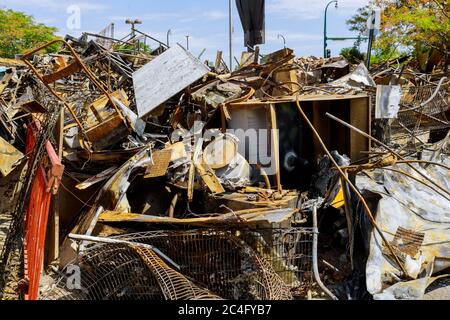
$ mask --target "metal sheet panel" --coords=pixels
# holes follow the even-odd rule
[[[142,118],[149,114],[157,107],[193,83],[201,78],[210,71],[208,67],[179,45],[172,47],[137,71],[133,75],[133,79],[138,112],[138,116]]]
[[[24,154],[19,151],[14,147],[2,138],[0,136],[0,172],[3,177],[7,176],[18,166],[25,157]]]
[[[402,97],[402,91],[400,86],[386,85],[378,85],[377,88],[376,100],[375,119],[396,119],[400,108],[400,104]]]

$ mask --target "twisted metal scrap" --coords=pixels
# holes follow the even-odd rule
[[[260,270],[259,273],[262,280],[260,289],[261,291],[264,290],[267,300],[292,300],[293,298],[290,291],[288,287],[282,279],[274,270],[267,260],[261,257],[253,251],[252,253],[253,257]]]
[[[213,294],[206,289],[201,288],[185,277],[185,276],[169,267],[154,251],[147,248],[140,247],[132,247],[139,255],[143,261],[155,276],[157,281],[166,300],[221,300],[219,296]]]

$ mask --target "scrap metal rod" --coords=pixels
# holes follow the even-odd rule
[[[297,96],[296,103],[299,111],[303,118],[311,129],[331,161],[337,169],[342,177],[358,197],[363,205],[369,219],[372,225],[377,231],[390,252],[393,256],[395,261],[405,275],[408,276],[408,274],[404,266],[394,251],[393,247],[387,240],[382,231],[377,224],[374,218],[373,214],[366,201],[360,192],[356,187],[350,180],[333,157],[323,141],[320,135],[315,128],[309,119],[306,115],[301,106],[299,100],[300,96]]]
[[[326,112],[326,116],[334,120],[356,132],[371,140],[380,145],[397,157],[402,160],[405,160],[405,158],[388,146],[370,135],[359,129],[334,116]],[[446,189],[435,182],[424,174],[419,170],[409,163],[406,163],[408,166],[424,178],[430,182],[435,186],[446,193],[446,194],[450,196],[450,192]]]
[[[101,243],[112,244],[124,244],[133,247],[140,247],[149,249],[153,251],[162,258],[168,262],[177,269],[179,270],[181,269],[180,265],[176,264],[175,262],[162,252],[158,249],[151,245],[122,240],[109,238],[106,238],[90,236],[74,234],[69,234],[69,238],[76,240]]]
[[[76,117],[76,113],[68,103],[47,83],[45,81],[43,77],[35,67],[28,60],[32,55],[56,43],[60,42],[68,48],[72,55],[75,61],[99,90],[106,96],[113,107],[116,111],[121,120],[128,124],[121,111],[117,106],[113,100],[111,95],[105,88],[105,87],[82,61],[74,49],[64,40],[60,39],[56,39],[31,51],[26,53],[22,58],[22,59],[32,71],[47,88],[52,94],[66,106],[73,116],[77,124],[84,135],[85,135],[85,131],[83,126],[80,121]]]
[[[447,197],[437,190],[431,186],[427,184],[423,181],[404,171],[391,168],[383,167],[379,169],[395,172],[406,176],[420,183],[429,188],[449,201],[450,201],[450,198]]]
[[[396,164],[403,164],[414,163],[432,165],[438,166],[450,171],[450,167],[444,164],[431,161],[423,160],[399,160],[394,163]],[[351,165],[349,166],[345,166],[341,167],[342,169],[352,171],[359,171],[358,169],[364,166],[356,165]],[[381,166],[377,168],[384,168]],[[380,153],[383,155],[386,153]]]
[[[317,207],[315,204],[312,211],[313,215],[313,247],[312,251],[313,261],[313,269],[314,277],[317,283],[322,290],[333,300],[338,300],[338,298],[325,286],[321,280],[319,271],[318,266],[318,256],[317,252],[318,244],[318,238],[319,230],[318,232],[317,213]]]

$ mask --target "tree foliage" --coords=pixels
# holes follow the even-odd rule
[[[363,53],[359,50],[357,46],[355,46],[351,47],[343,48],[340,53],[340,55],[346,59],[348,61],[352,63],[359,63],[363,61],[364,61],[365,57],[364,53]]]
[[[151,47],[148,45],[142,42],[137,42],[139,43],[121,44],[118,45],[114,48],[116,51],[133,52],[137,51],[141,52],[146,53],[151,53],[152,51]]]
[[[401,51],[413,54],[422,54],[424,50],[436,50],[442,55],[448,57],[450,34],[450,2],[446,0],[375,0],[370,3],[382,8],[382,19],[381,32],[374,44],[374,48],[378,53],[391,54],[397,53]],[[365,32],[367,19],[369,10],[369,6],[359,9],[356,15],[346,22],[348,23],[350,30],[357,31],[361,33]]]
[[[21,54],[31,50],[56,38],[55,33],[58,29],[46,26],[43,24],[37,23],[32,16],[29,16],[23,13],[11,10],[4,10],[0,9],[0,57],[13,58],[17,54]],[[56,47],[51,47],[48,51],[54,51]]]

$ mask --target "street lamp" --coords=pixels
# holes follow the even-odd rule
[[[279,39],[282,38],[284,46],[285,50],[286,48],[286,41],[285,37],[281,34],[278,34],[277,38]]]
[[[128,19],[124,22],[127,22],[125,23],[131,25],[131,31],[132,29],[131,35],[134,36],[135,36],[135,25],[138,24],[142,24],[142,20],[138,19]]]
[[[167,32],[167,47],[170,47],[169,38],[169,37],[172,33],[172,31],[170,28]]]
[[[335,3],[335,7],[337,10],[338,6],[338,2],[337,0],[333,0],[328,3],[325,9],[324,26],[324,58],[327,58],[327,11],[330,4]]]

